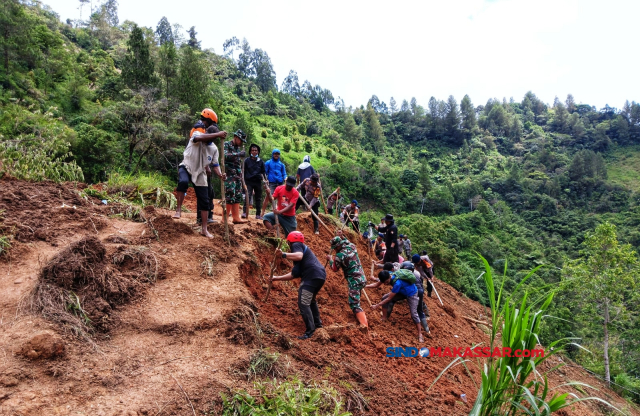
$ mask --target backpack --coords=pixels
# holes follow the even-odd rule
[[[409,270],[405,269],[401,269],[397,271],[396,271],[393,278],[392,279],[392,284],[396,284],[395,283],[398,279],[400,280],[407,281],[407,282],[415,284],[417,280],[413,272]]]

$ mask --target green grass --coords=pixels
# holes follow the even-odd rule
[[[610,153],[607,159],[607,167],[608,179],[612,182],[635,192],[640,191],[640,146],[626,146],[628,147],[619,148]]]

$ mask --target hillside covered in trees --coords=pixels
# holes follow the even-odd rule
[[[471,97],[433,97],[426,103],[390,98],[386,102],[375,95],[357,108],[348,107],[327,88],[299,78],[293,68],[279,86],[267,51],[252,48],[247,39],[227,39],[222,51],[202,50],[195,26],[187,30],[164,18],[153,28],[139,27],[132,21],[119,22],[116,0],[108,0],[84,21],[60,22],[56,13],[38,2],[5,0],[0,7],[0,174],[29,180],[84,181],[88,183],[128,181],[137,186],[146,181],[172,192],[189,131],[202,108],[209,106],[217,112],[222,130],[244,129],[249,143],[259,143],[265,159],[273,148],[279,148],[291,175],[307,153],[325,184],[325,195],[339,185],[345,198],[359,200],[365,220],[377,222],[386,211],[396,215],[400,231],[408,234],[416,249],[426,249],[436,264],[435,274],[475,300],[486,303],[486,293],[476,279],[482,268],[479,253],[497,270],[508,268],[504,280],[505,290],[512,292],[530,269],[542,265],[535,277],[517,290],[539,293],[559,289],[552,308],[553,324],[546,327],[544,342],[568,336],[592,352],[570,347],[568,352],[586,367],[604,376],[603,321],[608,322],[611,379],[633,390],[640,390],[640,303],[635,290],[637,276],[616,290],[619,296],[611,298],[612,317],[601,318],[603,307],[575,288],[579,261],[598,254],[587,238],[599,224],[608,223],[610,242],[633,250],[625,271],[637,270],[636,252],[640,247],[640,178],[632,162],[640,152],[640,104],[633,101],[599,109],[570,96],[547,104],[530,91],[523,97],[473,102]],[[10,245],[11,231],[3,230],[3,247]]]

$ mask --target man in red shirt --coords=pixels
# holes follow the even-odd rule
[[[272,230],[275,223],[275,215],[278,215],[278,221],[284,230],[285,238],[290,232],[295,231],[297,227],[297,223],[295,215],[295,207],[300,194],[294,187],[296,183],[296,179],[293,177],[287,177],[285,184],[277,187],[273,193],[273,197],[277,202],[277,209],[273,212],[268,213],[264,215],[263,220],[265,226],[268,230]]]

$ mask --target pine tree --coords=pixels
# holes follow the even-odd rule
[[[391,97],[390,100],[389,104],[390,114],[392,115],[398,112],[397,104],[395,99],[393,98],[395,97]]]
[[[197,33],[195,30],[195,26],[193,26],[188,30],[189,38],[187,44],[189,47],[200,50],[201,45],[200,47],[201,42],[197,40],[197,36],[196,38]]]
[[[468,95],[465,95],[462,100],[460,106],[462,121],[462,126],[464,134],[466,138],[470,138],[473,132],[477,125],[477,122],[475,109]]]
[[[151,87],[155,85],[157,81],[154,74],[154,64],[151,58],[148,44],[145,40],[143,32],[141,28],[134,24],[134,25],[127,43],[127,52],[123,60],[122,71],[122,77],[125,83],[128,87],[136,90],[145,87]]]
[[[205,61],[202,57],[200,51],[186,45],[181,48],[180,64],[178,74],[176,93],[181,102],[187,104],[192,112],[200,111],[208,102],[210,98],[209,85],[210,76],[208,70],[205,65]]]
[[[384,150],[384,146],[386,142],[378,117],[372,106],[368,104],[364,114],[366,136],[377,153],[382,153]]]
[[[173,92],[173,83],[178,72],[178,57],[176,48],[172,40],[170,41],[166,40],[159,49],[159,65],[158,70],[163,80],[163,85],[166,99],[170,99],[169,98]]]
[[[358,145],[362,137],[362,132],[361,127],[356,124],[353,116],[350,112],[346,111],[344,113],[344,136],[347,142],[348,142],[352,145]]]
[[[454,97],[450,95],[447,102],[447,111],[444,120],[444,124],[446,135],[455,143],[457,143],[460,136],[460,124],[461,120],[460,113],[457,102]]]

